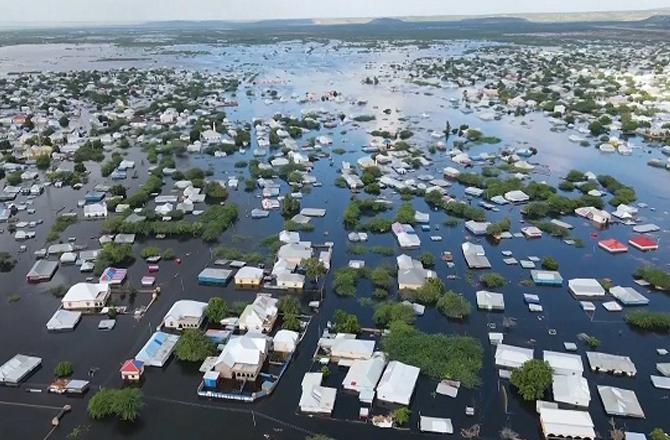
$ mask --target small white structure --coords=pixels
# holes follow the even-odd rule
[[[390,361],[381,378],[377,387],[377,393],[379,400],[404,405],[409,405],[420,371],[418,367],[411,366],[397,361]]]
[[[527,194],[520,190],[514,190],[506,193],[505,193],[503,197],[508,201],[512,203],[523,203],[528,201],[529,200],[529,196]]]
[[[190,300],[179,300],[174,303],[165,316],[163,320],[163,325],[167,328],[179,330],[189,328],[199,328],[204,319],[205,312],[208,303]]]
[[[553,375],[553,381],[552,388],[554,399],[557,402],[580,407],[588,407],[591,399],[590,391],[587,380],[583,376],[569,375]]]
[[[242,331],[265,332],[271,331],[278,316],[278,299],[274,298],[269,294],[258,294],[253,303],[246,306],[239,318],[239,326]]]
[[[84,205],[83,210],[84,217],[88,219],[101,218],[106,218],[108,214],[107,204],[104,202],[95,203]]]
[[[365,360],[356,360],[352,363],[342,384],[345,389],[355,391],[360,393],[364,391],[374,391],[386,365],[386,358],[384,353],[379,352],[374,354],[372,358]]]
[[[525,362],[533,359],[534,355],[534,350],[532,349],[509,345],[502,343],[496,346],[495,361],[496,366],[511,369],[516,369],[522,367]]]
[[[569,438],[585,440],[594,440],[596,436],[593,422],[589,413],[585,411],[569,410],[547,407],[542,407],[539,409],[541,426],[545,438]]]
[[[327,346],[330,341],[330,351],[332,356],[337,359],[344,360],[361,360],[370,359],[374,353],[375,341],[371,340],[354,339],[347,337],[341,337],[338,333],[338,337],[331,339],[325,339]],[[321,346],[323,338],[320,342]]]
[[[643,295],[633,288],[629,287],[616,286],[609,289],[610,294],[613,296],[623,304],[628,306],[637,305],[645,305],[649,303],[649,299]]]
[[[453,426],[450,418],[441,418],[424,416],[422,415],[419,422],[419,428],[421,432],[428,432],[442,434],[453,434]]]
[[[73,330],[78,323],[81,317],[81,312],[59,309],[52,316],[46,324],[47,330],[52,331],[68,331]]]
[[[624,374],[631,377],[636,375],[637,371],[635,366],[630,357],[597,352],[585,352],[592,371],[597,372],[604,372],[616,374]]]
[[[323,375],[322,373],[307,372],[302,381],[302,392],[299,403],[300,410],[306,413],[331,414],[334,407],[337,390],[333,388],[321,386]]]
[[[61,300],[62,307],[67,310],[78,310],[97,309],[105,306],[110,295],[110,286],[106,283],[88,283],[82,282],[71,286]]]
[[[559,352],[545,350],[543,353],[544,360],[550,365],[556,375],[574,375],[581,376],[584,370],[581,356],[574,354]]]
[[[609,415],[618,416],[625,416],[641,418],[646,418],[634,391],[608,386],[599,385],[597,388],[606,413]]]
[[[263,277],[263,269],[255,267],[249,266],[244,266],[238,270],[234,277],[235,284],[239,286],[249,286],[251,287],[260,285],[262,281]]]
[[[19,353],[0,366],[0,384],[16,385],[19,383],[34,370],[41,365],[42,359],[38,357],[28,356]]]
[[[273,339],[273,351],[288,354],[294,352],[296,348],[299,337],[299,335],[297,332],[285,329],[280,329],[275,335]]]
[[[477,291],[476,294],[478,308],[484,310],[490,310],[503,311],[505,308],[504,297],[502,293],[493,292],[487,291]]]
[[[568,280],[568,285],[569,289],[574,296],[579,297],[599,297],[605,295],[605,291],[601,284],[595,279],[588,279],[576,278]]]

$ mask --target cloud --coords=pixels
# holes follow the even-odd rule
[[[29,0],[22,2],[3,0],[1,22],[126,22],[176,20],[247,20],[299,18],[406,16],[411,15],[445,15],[560,12],[647,9],[667,6],[667,0],[639,0],[633,3],[627,0],[612,0],[605,2],[598,0],[477,0],[466,2],[451,0],[238,0]]]

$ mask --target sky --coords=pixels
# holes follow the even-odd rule
[[[453,15],[476,15],[518,13],[574,12],[628,10],[637,10],[664,7],[670,7],[670,0],[472,0],[468,1],[456,0],[22,0],[0,0],[0,22],[9,23],[108,22],[112,23],[175,20],[251,20],[301,18],[324,18]]]

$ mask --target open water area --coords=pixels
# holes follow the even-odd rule
[[[163,368],[147,368],[143,388],[146,404],[137,423],[125,424],[112,419],[94,423],[86,414],[86,401],[97,387],[119,387],[119,365],[137,353],[176,299],[206,300],[217,294],[229,301],[252,301],[255,292],[197,285],[197,274],[214,260],[211,247],[200,240],[144,240],[133,245],[138,261],[129,269],[129,282],[137,286],[147,272],[138,254],[144,246],[171,247],[183,262],[162,262],[156,280],[163,293],[142,319],[120,315],[112,332],[97,331],[98,316],[85,316],[73,332],[49,334],[44,326],[60,303],[48,290],[85,279],[75,266],[61,266],[50,282],[30,286],[24,279],[58,212],[77,209],[75,203],[98,183],[112,184],[109,178],[101,178],[98,165],[86,163],[91,176],[82,190],[49,187],[34,201],[35,217],[43,219],[35,239],[17,243],[7,231],[0,235],[0,249],[14,254],[19,262],[11,273],[0,273],[0,361],[21,353],[43,357],[42,367],[17,388],[0,387],[0,439],[44,439],[51,429],[51,419],[64,403],[73,407],[49,438],[64,439],[76,426],[87,427],[83,439],[187,439],[210,438],[251,439],[300,439],[317,432],[338,439],[416,439],[440,437],[416,430],[419,415],[451,418],[456,431],[480,423],[481,438],[496,439],[502,427],[509,427],[528,440],[542,437],[534,404],[523,404],[506,380],[500,380],[494,365],[495,347],[487,343],[489,331],[505,331],[505,343],[534,347],[539,358],[542,350],[563,351],[563,342],[576,342],[582,355],[586,349],[576,336],[583,332],[602,340],[601,352],[631,356],[639,372],[633,379],[585,371],[592,395],[589,411],[601,436],[606,437],[609,425],[595,386],[608,385],[635,390],[647,419],[617,418],[617,425],[628,430],[649,433],[655,426],[670,430],[668,391],[654,388],[649,378],[658,362],[668,362],[656,354],[656,348],[670,348],[668,335],[635,332],[623,322],[623,312],[608,312],[598,303],[595,313],[585,313],[566,287],[522,286],[530,271],[503,263],[501,250],[511,250],[516,258],[553,256],[559,261],[562,278],[610,278],[616,285],[633,286],[632,272],[644,263],[669,268],[670,173],[645,164],[652,157],[660,157],[657,148],[636,140],[640,146],[630,157],[606,153],[568,141],[569,132],[556,132],[540,112],[488,122],[449,106],[449,99],[460,95],[457,89],[420,87],[388,67],[420,57],[459,55],[485,44],[462,41],[420,48],[411,45],[369,49],[334,42],[327,44],[299,42],[251,46],[207,46],[163,48],[194,51],[194,55],[164,55],[157,49],[123,48],[96,44],[0,47],[0,72],[163,67],[257,73],[254,85],[243,82],[236,96],[240,106],[225,109],[230,121],[251,122],[253,118],[269,118],[277,112],[294,114],[319,108],[347,114],[376,114],[374,123],[325,129],[312,135],[328,135],[345,154],[317,161],[312,173],[322,185],[303,192],[302,207],[326,208],[327,216],[313,220],[314,231],[301,233],[301,238],[315,243],[334,242],[332,269],[326,280],[324,299],[288,370],[271,396],[249,405],[199,398],[195,392],[201,377],[196,367],[172,360]],[[342,215],[352,195],[349,189],[334,186],[342,160],[355,163],[370,139],[368,128],[393,130],[410,125],[415,134],[412,143],[431,143],[430,131],[442,131],[447,120],[454,126],[465,124],[502,139],[501,144],[472,146],[468,154],[495,153],[506,147],[536,147],[539,153],[528,160],[538,166],[531,178],[555,185],[572,169],[610,175],[635,188],[639,200],[650,207],[639,210],[642,221],[659,225],[662,230],[653,234],[661,249],[645,254],[632,248],[625,254],[611,255],[596,246],[599,239],[615,238],[624,243],[634,234],[629,226],[618,224],[597,231],[591,223],[574,215],[562,219],[576,226],[571,235],[584,241],[581,249],[546,234],[538,240],[515,238],[496,243],[469,235],[461,223],[452,228],[442,225],[448,214],[431,210],[419,196],[412,201],[417,210],[431,213],[431,232],[417,231],[423,243],[419,250],[402,251],[392,234],[371,235],[365,246],[387,246],[397,250],[394,256],[350,255]],[[423,332],[471,335],[481,340],[485,352],[481,386],[471,390],[462,387],[456,399],[434,394],[437,382],[421,375],[411,405],[410,429],[382,429],[358,421],[358,399],[339,391],[333,418],[299,415],[300,380],[310,368],[319,335],[338,308],[357,314],[363,327],[373,327],[371,299],[372,285],[364,279],[355,298],[338,297],[331,289],[332,271],[353,259],[364,259],[368,268],[383,264],[395,266],[395,256],[404,252],[416,258],[428,251],[437,258],[435,269],[448,288],[461,293],[475,305],[476,285],[468,281],[468,270],[459,248],[468,239],[483,244],[495,271],[507,277],[508,285],[496,290],[505,294],[505,313],[474,311],[463,323],[448,320],[431,307],[414,323]],[[220,244],[255,252],[261,240],[282,230],[283,219],[277,210],[264,219],[251,219],[250,210],[261,206],[259,197],[240,188],[227,199],[240,207],[240,220],[221,237]],[[92,369],[91,390],[85,398],[26,392],[26,388],[43,387],[51,381],[53,368],[60,359],[74,362],[76,378]],[[213,171],[212,178],[222,179],[249,171],[233,167],[236,161],[253,159],[254,135],[247,151],[223,158],[197,154],[178,160],[179,170],[196,166]],[[345,102],[265,102],[259,91],[271,87],[285,97],[336,90],[347,98]],[[61,237],[77,237],[77,243],[97,248],[101,221],[81,221],[67,229]],[[142,151],[131,149],[128,158],[136,161],[139,178],[123,181],[131,195],[148,174]],[[520,206],[505,205],[497,213],[487,212],[488,222],[510,217],[514,233],[521,228]],[[441,177],[443,168],[453,165],[448,156],[438,150],[429,167],[413,172]],[[635,286],[650,299],[649,309],[670,312],[670,296]],[[531,314],[524,302],[523,293],[538,294],[545,311]],[[325,385],[339,387],[346,371],[333,366]],[[455,268],[450,269],[439,258],[445,249],[454,253]],[[388,188],[381,195],[400,207],[400,196]],[[464,187],[454,183],[448,193],[461,199]],[[376,75],[381,80],[378,86],[363,85],[362,79]],[[516,326],[503,330],[504,316],[516,318]],[[22,300],[11,303],[4,298],[18,292]],[[465,405],[475,407],[475,416],[465,416]],[[256,96],[246,96],[244,87],[256,89]],[[441,243],[428,239],[435,234],[443,236]],[[355,105],[354,100],[367,100],[366,106]],[[282,181],[282,195],[290,190]],[[380,214],[392,218],[394,210]],[[139,292],[136,301],[147,301]]]

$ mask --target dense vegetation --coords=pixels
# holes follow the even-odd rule
[[[94,419],[102,419],[111,416],[115,416],[124,421],[131,422],[135,420],[144,404],[143,401],[142,392],[136,388],[126,388],[118,390],[102,388],[90,399],[87,409],[90,417]]]
[[[643,330],[663,332],[665,333],[670,332],[670,314],[666,313],[645,311],[635,311],[627,314],[625,317],[626,322],[632,326]]]
[[[460,380],[464,386],[471,388],[480,384],[479,372],[482,366],[483,350],[479,341],[475,338],[462,336],[449,336],[441,334],[425,334],[405,323],[397,321],[391,324],[389,334],[383,338],[382,344],[384,349],[392,360],[396,360],[419,367],[422,373],[436,379],[447,379]]]
[[[541,399],[552,383],[553,372],[548,362],[537,359],[533,359],[524,363],[522,367],[513,371],[511,376],[510,381],[518,390],[524,400],[534,400]]]

